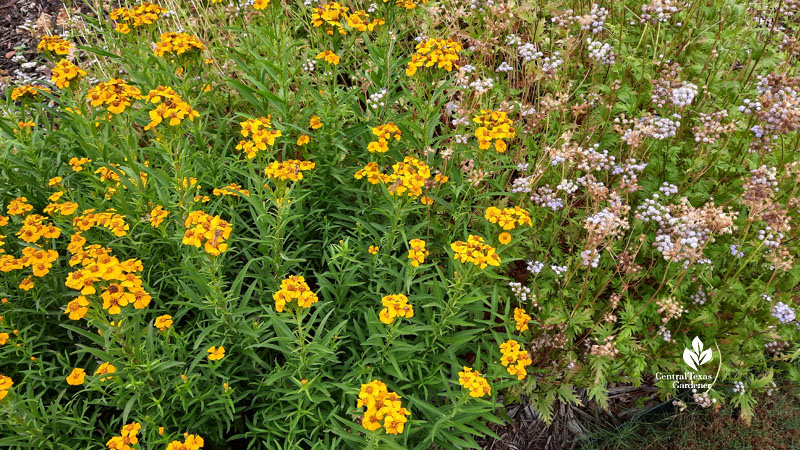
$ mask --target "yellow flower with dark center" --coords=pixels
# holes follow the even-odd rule
[[[515,327],[517,331],[523,332],[529,329],[529,325],[528,325],[531,320],[531,316],[526,313],[524,309],[520,308],[515,308],[514,313]]]
[[[17,197],[10,202],[7,206],[7,214],[14,216],[18,216],[23,215],[33,210],[33,206],[28,203],[28,199],[25,197]]]
[[[4,333],[0,333],[0,346],[5,345],[10,336],[9,333],[3,332]]]
[[[489,222],[501,226],[503,230],[511,230],[515,229],[517,225],[524,225],[531,226],[532,222],[528,211],[516,206],[512,208],[508,208],[500,209],[493,206],[488,208],[485,213],[485,217]]]
[[[258,10],[262,10],[266,8],[269,4],[271,0],[254,0],[253,7],[254,9]],[[217,0],[220,1],[222,0]]]
[[[239,184],[233,183],[229,185],[222,188],[214,188],[212,193],[216,196],[240,196],[249,197],[250,195],[249,190],[243,188]]]
[[[312,304],[316,303],[318,299],[317,295],[310,289],[303,276],[290,276],[289,278],[282,280],[280,290],[274,293],[273,297],[275,304],[276,311],[283,312],[288,303],[295,301],[298,307],[303,308],[310,308]]]
[[[37,47],[38,53],[47,52],[51,52],[60,55],[67,55],[74,46],[71,42],[64,39],[57,35],[44,35],[41,39]]]
[[[222,345],[218,346],[220,347],[212,346],[207,350],[209,355],[208,356],[208,360],[215,361],[220,360],[225,357],[225,349]]]
[[[378,137],[378,141],[373,141],[368,144],[368,151],[382,153],[388,151],[388,142],[392,139],[399,141],[402,135],[401,130],[392,122],[372,128],[372,134]]]
[[[176,440],[171,442],[167,445],[166,450],[198,450],[204,446],[204,441],[202,437],[191,434],[184,434],[184,443]]]
[[[310,138],[308,135],[302,134],[304,135],[299,136],[296,143],[297,145],[302,146],[307,144],[310,142]]]
[[[480,149],[489,149],[493,141],[495,150],[500,153],[505,152],[507,145],[506,140],[513,139],[516,135],[515,131],[513,127],[513,123],[504,111],[481,110],[481,114],[472,119],[473,121],[481,126],[475,130],[475,135],[478,140]]]
[[[374,245],[370,245],[368,249],[368,252],[371,254],[376,255],[379,251],[379,247]]]
[[[0,374],[0,400],[5,399],[9,391],[13,385],[13,381],[10,377]]]
[[[116,372],[116,367],[112,364],[108,362],[103,362],[97,369],[94,374],[95,376],[100,375],[107,375]],[[106,377],[101,377],[100,380],[102,382],[113,379],[113,377],[110,376]]]
[[[92,161],[91,159],[87,158],[82,158],[72,157],[68,162],[74,172],[79,172],[83,170],[84,166]]]
[[[157,105],[157,107],[149,112],[150,122],[143,128],[147,131],[159,125],[163,121],[168,121],[168,126],[176,126],[182,123],[184,119],[194,120],[200,114],[187,103],[172,89],[168,87],[160,86],[155,89],[150,91],[144,101]]]
[[[154,23],[161,15],[167,12],[167,10],[153,3],[145,2],[133,8],[118,8],[111,11],[110,18],[117,22],[115,28],[119,33],[128,34],[131,30],[131,26],[136,28]]]
[[[185,231],[182,243],[186,245],[191,245],[198,248],[203,244],[205,252],[216,257],[227,250],[228,245],[225,241],[229,238],[232,231],[232,227],[227,221],[222,220],[220,216],[211,216],[202,211],[193,211],[187,218],[185,222]]]
[[[61,59],[52,70],[51,82],[55,83],[57,87],[62,89],[70,86],[71,81],[76,80],[83,76],[87,75],[87,72],[83,70],[76,65],[66,59]]]
[[[83,318],[87,314],[89,305],[90,304],[88,300],[85,296],[82,295],[69,302],[64,313],[69,315],[69,320],[79,320]]]
[[[501,232],[498,238],[498,239],[500,243],[506,245],[510,243],[512,239],[512,237],[510,233],[506,232]]]
[[[173,323],[173,319],[171,315],[166,314],[160,316],[156,318],[154,324],[159,330],[163,332],[172,327]]]
[[[478,372],[469,367],[463,366],[463,371],[459,373],[459,384],[470,391],[470,396],[476,398],[482,397],[486,395],[491,395],[491,387],[485,378]]]
[[[427,4],[429,0],[423,0],[419,1],[415,0],[396,0],[396,5],[400,7],[402,7],[406,9],[411,10],[417,7],[418,5],[423,4]],[[384,0],[385,3],[388,0]]]
[[[456,63],[459,58],[458,54],[462,49],[461,44],[457,41],[447,39],[431,38],[417,44],[416,51],[412,56],[411,60],[408,64],[406,71],[406,76],[413,76],[419,68],[436,66],[438,68],[443,68],[449,72],[458,67]]]
[[[84,382],[86,374],[84,369],[80,368],[74,368],[70,374],[66,378],[67,383],[73,386],[82,385]]]
[[[361,32],[368,31],[372,32],[376,26],[385,24],[385,20],[377,18],[373,20],[370,20],[370,16],[365,10],[359,10],[347,15],[347,23],[349,27]]]
[[[347,19],[348,8],[336,2],[330,2],[314,8],[312,15],[311,23],[314,28],[322,27],[329,36],[337,32],[343,35],[347,34],[344,24],[346,23]]]

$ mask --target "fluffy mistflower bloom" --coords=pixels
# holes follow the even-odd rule
[[[407,76],[413,76],[419,68],[436,66],[438,68],[443,68],[448,72],[458,68],[457,62],[459,58],[458,54],[462,49],[462,45],[457,41],[446,39],[432,38],[423,41],[417,44],[415,53],[413,54],[405,72]]]
[[[67,55],[74,46],[72,42],[64,39],[57,35],[50,36],[46,35],[41,38],[36,50],[40,53],[45,52],[51,52],[60,55]]]
[[[156,318],[154,324],[161,332],[165,331],[170,328],[171,328],[173,324],[173,320],[172,316],[168,314],[164,314]]]
[[[409,241],[409,247],[408,256],[410,263],[413,267],[419,267],[419,265],[425,262],[425,258],[430,254],[426,249],[426,242],[420,239],[413,239]]]
[[[401,397],[397,394],[388,390],[386,385],[378,379],[366,384],[362,384],[358,397],[357,408],[366,407],[362,421],[362,426],[369,431],[374,431],[379,429],[383,426],[387,434],[397,435],[404,431],[404,426],[410,413],[406,408],[402,407],[401,402]]]
[[[80,368],[74,368],[70,374],[66,378],[67,384],[75,386],[84,384],[86,374],[84,369]]]
[[[484,238],[470,234],[467,241],[456,241],[451,244],[451,248],[454,252],[453,258],[463,263],[469,262],[484,269],[489,265],[494,266],[500,266],[501,260],[496,253],[496,249],[488,245],[484,244]]]
[[[340,61],[340,57],[330,50],[326,50],[317,54],[315,59],[322,59],[327,62],[334,65],[338,65]]]
[[[478,398],[482,397],[486,395],[491,395],[491,388],[487,380],[478,372],[469,367],[463,366],[463,371],[459,372],[459,384],[468,389],[471,397]]]
[[[276,311],[282,312],[289,302],[296,301],[297,306],[301,308],[310,308],[312,304],[316,303],[318,299],[317,295],[310,289],[303,276],[291,276],[281,281],[281,289],[273,294],[273,298],[275,302]]]
[[[509,244],[512,240],[512,237],[510,233],[506,232],[501,232],[498,238],[498,239],[501,244],[505,245]]]
[[[475,130],[475,136],[478,140],[480,149],[484,150],[490,148],[493,142],[496,152],[503,153],[507,148],[506,140],[513,139],[516,135],[513,122],[508,118],[507,113],[501,111],[485,110],[481,110],[481,114],[473,118],[473,122],[481,126]]]
[[[116,372],[116,367],[112,364],[108,362],[103,362],[97,369],[94,374],[96,376],[101,375],[99,376],[111,374]],[[110,376],[106,377],[101,377],[100,380],[102,382],[113,379],[113,377]]]
[[[62,89],[70,86],[71,81],[76,81],[81,77],[87,75],[87,72],[83,70],[79,67],[66,59],[61,59],[52,70],[51,82],[57,85],[57,87]]]
[[[21,98],[26,99],[24,98],[38,99],[42,93],[48,93],[52,91],[49,88],[27,84],[25,85],[16,87],[12,90],[11,97],[12,100],[16,100]]]
[[[156,47],[153,52],[157,56],[162,56],[169,53],[175,56],[178,56],[194,50],[204,50],[205,48],[203,44],[195,37],[187,33],[173,32],[161,33],[159,42],[156,43]]]
[[[402,294],[392,294],[382,297],[382,303],[384,307],[380,312],[379,317],[380,321],[385,324],[390,324],[394,322],[395,318],[412,318],[414,314],[413,307],[406,296]]]
[[[84,296],[82,295],[69,302],[64,313],[65,314],[69,314],[69,320],[79,320],[86,316],[88,312],[89,306],[89,300]]]
[[[368,247],[368,252],[371,254],[376,255],[379,251],[379,247],[374,245],[370,245],[369,249]]]
[[[220,360],[225,357],[225,348],[221,345],[217,347],[216,346],[212,346],[207,350],[208,354],[208,360],[215,361]]]
[[[529,325],[528,325],[531,320],[531,316],[526,313],[524,309],[520,308],[515,308],[514,315],[515,327],[517,331],[523,332],[529,329]]]

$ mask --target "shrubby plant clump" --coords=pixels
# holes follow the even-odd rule
[[[51,80],[10,86],[5,90],[0,167],[0,445],[4,448],[102,449],[347,448],[479,448],[475,440],[507,421],[505,405],[529,402],[544,421],[552,420],[556,402],[579,404],[581,392],[605,407],[610,385],[656,383],[665,401],[683,392],[665,375],[690,371],[682,356],[697,337],[714,356],[691,372],[712,386],[681,397],[695,407],[738,406],[747,422],[754,414],[753,394],[798,382],[798,254],[800,86],[797,2],[661,1],[647,3],[358,1],[330,2],[159,2],[99,8],[87,17],[68,10],[58,29],[42,36],[38,51],[53,64]]]

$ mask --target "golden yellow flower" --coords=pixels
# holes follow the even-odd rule
[[[225,357],[225,348],[220,345],[219,347],[211,346],[208,350],[209,355],[208,356],[208,360],[215,361],[220,360]]]
[[[85,376],[85,370],[81,368],[74,368],[70,374],[66,378],[67,384],[75,386],[84,384]]]

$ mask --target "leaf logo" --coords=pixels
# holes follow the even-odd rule
[[[687,348],[684,350],[683,357],[684,362],[688,365],[695,371],[697,371],[699,367],[712,359],[712,353],[711,349],[703,350],[704,345],[697,336],[692,340],[692,349]]]

